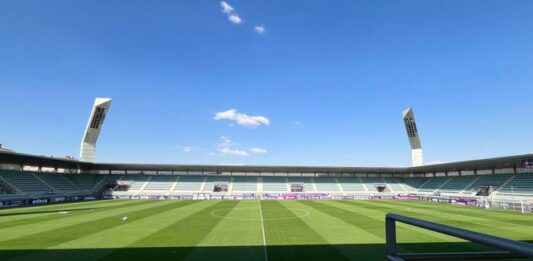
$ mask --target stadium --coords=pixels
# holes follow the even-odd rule
[[[533,142],[532,138],[533,1],[471,0],[426,1],[338,0],[119,1],[7,0],[0,2],[0,261],[67,260],[85,261],[108,260],[262,260],[266,261],[357,260],[533,260]]]
[[[96,98],[80,147],[80,160],[69,158],[63,159],[17,153],[4,149],[0,153],[0,194],[2,240],[0,244],[2,260],[29,260],[39,258],[69,260],[81,257],[88,260],[144,260],[148,259],[177,260],[217,259],[224,260],[345,260],[412,260],[433,260],[437,258],[503,258],[528,257],[533,245],[520,242],[533,240],[533,218],[533,154],[423,166],[422,148],[412,108],[404,110],[403,118],[412,153],[412,167],[402,168],[279,166],[177,165],[102,163],[95,162],[96,144],[111,103],[111,99]],[[392,213],[454,227],[439,230],[428,225],[418,224],[419,228],[393,224],[385,230],[385,219]],[[390,251],[390,243],[403,252],[415,252],[402,256]],[[460,228],[487,234],[462,235]],[[490,251],[491,247],[508,251]],[[396,246],[396,232],[401,243]],[[487,240],[488,234],[499,236]],[[394,228],[393,237],[388,234]]]

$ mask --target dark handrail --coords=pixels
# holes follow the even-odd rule
[[[510,258],[533,257],[533,244],[507,239],[450,226],[422,220],[400,215],[390,213],[386,215],[386,248],[388,260],[430,260],[445,259],[449,260],[454,259],[485,259]],[[396,231],[395,221],[396,221],[433,231],[452,236],[499,249],[504,250],[509,252],[483,252],[461,253],[432,253],[410,254],[398,254],[397,250]]]

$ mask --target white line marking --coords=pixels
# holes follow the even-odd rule
[[[266,236],[264,226],[264,224],[262,210],[261,200],[259,200],[259,205],[260,216],[262,232],[263,239],[264,251],[265,257],[265,261],[268,261],[267,244],[266,240]]]

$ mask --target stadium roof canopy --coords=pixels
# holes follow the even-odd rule
[[[171,164],[141,164],[119,163],[96,163],[42,156],[3,151],[0,151],[0,164],[9,164],[23,166],[33,166],[41,168],[46,168],[78,170],[96,173],[119,171],[141,171],[145,172],[152,171],[200,172],[233,173],[318,173],[339,174],[343,173],[352,174],[413,174],[479,170],[485,169],[518,168],[522,159],[533,159],[533,154],[528,154],[504,157],[447,163],[431,165],[426,165],[414,167],[348,167],[326,166],[264,166],[242,165],[193,165]]]

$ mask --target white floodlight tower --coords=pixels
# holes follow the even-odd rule
[[[95,155],[96,143],[98,138],[105,119],[107,113],[111,104],[112,98],[96,98],[85,131],[82,141],[81,145],[80,154],[80,160],[84,161],[95,162]]]
[[[418,133],[413,111],[412,106],[403,111],[403,118],[405,125],[410,144],[411,148],[412,156],[412,166],[419,166],[423,165],[423,157],[422,148],[420,140]]]

